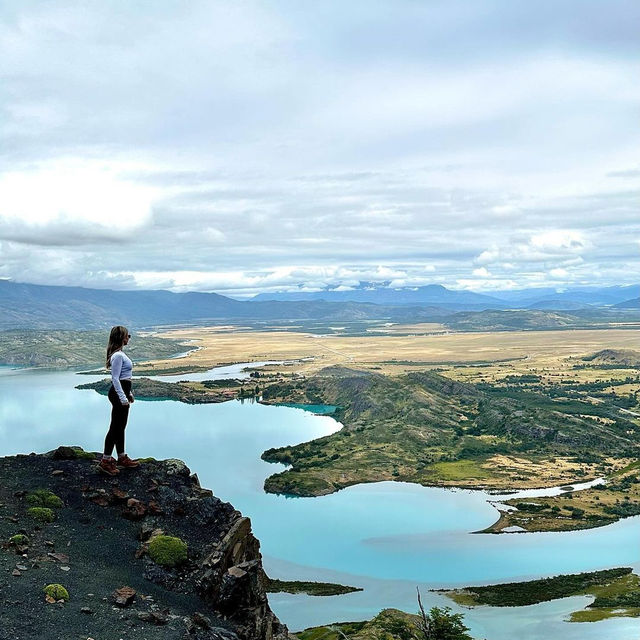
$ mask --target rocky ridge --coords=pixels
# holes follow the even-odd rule
[[[287,631],[269,608],[258,540],[252,534],[250,520],[200,486],[198,479],[180,460],[146,461],[136,470],[124,470],[114,478],[99,474],[93,455],[71,447],[60,447],[54,452],[0,458],[0,640],[26,640],[44,637],[72,639],[103,638],[205,640],[285,640]],[[172,568],[155,563],[149,555],[149,544],[161,534],[179,538],[187,545],[187,560]],[[32,510],[34,491],[47,490],[63,501],[51,509],[53,521],[36,520]],[[69,592],[68,602],[46,601],[43,589],[48,584],[62,584]]]

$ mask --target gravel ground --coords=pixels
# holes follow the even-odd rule
[[[91,498],[100,503],[102,489],[110,496],[114,489],[125,492],[128,496],[149,500],[149,486],[153,487],[160,463],[144,464],[140,469],[123,471],[118,478],[111,478],[98,473],[96,462],[88,459],[62,460],[33,454],[26,456],[0,458],[0,626],[0,640],[28,640],[32,639],[61,640],[163,640],[225,637],[225,623],[214,616],[192,590],[181,588],[180,578],[175,578],[176,590],[170,590],[147,579],[143,575],[151,560],[135,556],[142,544],[140,537],[141,527],[152,527],[160,518],[146,518],[142,521],[133,521],[122,517],[124,504],[115,504],[112,496],[106,505],[95,504]],[[56,521],[40,525],[28,515],[25,492],[43,488],[50,490],[63,500],[64,506],[55,510]],[[164,530],[179,529],[191,548],[198,549],[191,526],[167,514],[160,519]],[[65,604],[45,602],[44,586],[52,583],[64,584],[71,596]],[[114,590],[124,586],[132,587],[138,593],[133,603],[124,609],[115,605],[112,596]],[[8,538],[19,533],[25,533],[31,540],[27,549],[18,549],[7,544]],[[218,631],[206,631],[190,617],[196,612],[204,613]]]

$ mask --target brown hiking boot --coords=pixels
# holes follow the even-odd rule
[[[124,454],[123,456],[119,456],[117,463],[117,466],[123,468],[136,468],[140,466],[140,462],[130,459],[128,455]]]
[[[103,458],[100,462],[98,466],[99,471],[108,475],[113,476],[119,474],[119,469],[116,467],[115,460],[112,458],[109,459]]]

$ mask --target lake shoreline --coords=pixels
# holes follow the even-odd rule
[[[264,378],[250,379],[245,389],[241,381],[234,379],[214,381],[217,388],[203,388],[204,383],[188,382],[163,382],[146,378],[136,378],[135,383],[135,395],[138,400],[172,400],[188,404],[204,404],[221,403],[233,400],[253,399],[266,406],[293,406],[302,409],[306,403],[266,400],[255,396],[254,383],[265,384]],[[515,499],[508,496],[509,492],[517,494],[521,490],[547,492],[551,490],[561,491],[569,485],[582,485],[596,481],[600,478],[580,478],[580,483],[575,483],[576,478],[565,477],[559,486],[555,480],[540,483],[534,480],[530,483],[516,488],[510,487],[497,488],[493,485],[487,485],[477,482],[429,480],[428,478],[419,481],[403,478],[366,476],[343,483],[340,487],[314,487],[307,493],[301,493],[299,489],[288,491],[286,487],[270,485],[271,479],[281,477],[283,473],[270,476],[265,480],[265,491],[292,497],[318,497],[329,495],[347,487],[389,480],[396,482],[408,482],[426,487],[478,491],[492,493],[511,500]],[[492,504],[499,512],[498,519],[486,528],[472,532],[479,534],[527,533],[530,529],[503,531],[510,527],[521,526],[512,522],[513,516]],[[619,517],[596,523],[586,523],[575,520],[562,523],[562,530],[569,531],[606,525],[617,521]],[[92,389],[105,396],[110,386],[110,379],[105,379],[75,386],[79,389]],[[261,457],[268,462],[283,462],[278,459],[272,459],[267,450]],[[337,407],[333,405],[307,405],[314,406]],[[326,414],[318,413],[318,415],[334,415],[334,412]]]
[[[593,553],[606,539],[616,551],[599,558],[607,566],[624,566],[635,561],[629,538],[638,526],[613,527],[607,534],[557,536],[539,545],[540,536],[504,536],[502,540],[487,536],[470,538],[468,532],[491,519],[489,507],[471,492],[431,490],[415,485],[401,486],[400,482],[354,487],[319,501],[288,500],[261,492],[261,484],[269,470],[258,458],[265,447],[327,436],[338,426],[336,422],[285,408],[227,402],[215,405],[190,405],[178,402],[140,402],[134,409],[128,441],[131,455],[182,458],[199,474],[204,486],[210,486],[252,518],[257,535],[263,542],[263,554],[302,565],[310,562],[309,551],[313,549],[313,566],[300,573],[281,563],[267,566],[270,575],[288,579],[317,580],[365,587],[365,591],[326,599],[284,594],[271,596],[273,610],[292,628],[299,629],[329,621],[370,618],[389,605],[410,612],[415,602],[415,583],[424,588],[501,581],[595,568]],[[41,374],[25,373],[4,384],[3,400],[13,419],[5,424],[13,438],[5,443],[5,450],[40,450],[54,438],[82,444],[94,450],[108,420],[108,402],[97,394],[77,394],[73,374]],[[475,636],[509,640],[500,629],[520,629],[534,615],[524,611],[518,616],[484,610],[468,616]],[[546,627],[560,633],[566,605],[534,610]],[[390,579],[406,580],[406,589],[397,591],[384,586]],[[385,519],[362,518],[360,509],[376,514],[384,506]],[[567,628],[567,640],[583,640],[594,637],[592,631],[579,639]],[[625,632],[614,636],[628,640],[632,638],[624,624],[615,623]],[[428,606],[443,604],[424,593]],[[444,536],[447,521],[456,534]],[[349,571],[351,576],[330,575],[341,570]],[[489,621],[495,633],[484,633]],[[271,525],[275,518],[288,526]],[[605,634],[612,627],[597,625]],[[246,447],[257,438],[256,447]]]

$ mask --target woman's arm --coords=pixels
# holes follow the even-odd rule
[[[122,356],[121,352],[115,352],[111,357],[111,374],[113,386],[122,404],[126,405],[130,404],[124,392],[119,378],[122,367]]]

